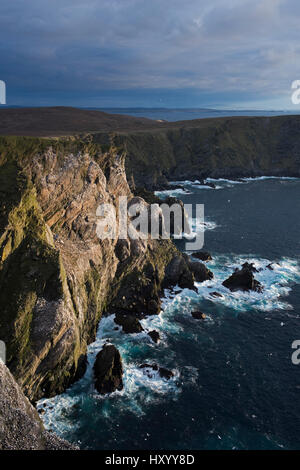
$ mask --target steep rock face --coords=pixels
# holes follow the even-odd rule
[[[91,141],[110,146],[112,138],[117,146],[127,151],[126,168],[130,180],[138,187],[153,189],[172,180],[195,179],[200,180],[207,177],[234,177],[272,175],[283,176],[300,176],[300,119],[299,115],[291,116],[259,117],[235,117],[213,118],[161,123],[145,119],[114,115],[93,111],[59,107],[49,108],[14,110],[3,109],[0,113],[0,126],[2,133],[9,135],[21,135],[56,136],[87,132],[93,129],[98,132],[89,137]],[[45,140],[38,147],[46,147]],[[23,140],[23,146],[28,144]]]
[[[127,196],[129,202],[133,197],[127,183],[124,165],[124,157],[114,146],[104,147],[94,143],[88,138],[52,139],[0,138],[0,338],[6,342],[8,366],[28,397],[33,400],[61,392],[84,372],[86,347],[95,337],[97,326],[104,310],[137,315],[160,312],[160,296],[166,266],[174,256],[182,257],[170,240],[145,240],[129,222],[129,235],[127,239],[99,239],[96,231],[97,221],[96,208],[102,203],[113,204],[118,217],[118,204],[120,196]]]
[[[5,365],[0,360],[0,450],[54,450],[59,449],[63,450],[76,449],[76,447],[50,433],[45,430],[37,412],[24,395],[22,391]]]
[[[206,119],[169,123],[159,130],[119,133],[115,135],[115,142],[122,147],[127,149],[128,157],[126,161],[127,174],[134,180],[136,186],[153,189],[170,181],[190,179],[194,180],[209,177],[235,178],[253,176],[271,175],[278,176],[300,176],[300,116],[280,116],[278,117],[246,117]],[[108,138],[103,134],[100,138],[104,141]]]

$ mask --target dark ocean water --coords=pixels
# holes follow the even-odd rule
[[[300,366],[291,364],[292,341],[300,338],[300,274],[299,264],[300,204],[300,180],[269,179],[243,182],[217,181],[217,189],[206,189],[196,184],[185,182],[186,193],[179,196],[187,203],[205,203],[206,228],[204,248],[212,253],[214,259],[208,265],[215,275],[214,280],[199,284],[199,294],[186,289],[176,294],[167,293],[162,314],[142,321],[145,328],[159,330],[163,341],[155,346],[146,334],[126,335],[114,330],[113,316],[106,318],[101,322],[96,342],[89,347],[89,366],[85,377],[62,395],[40,402],[38,406],[46,405],[46,413],[42,416],[47,426],[71,441],[80,443],[82,448],[109,449],[300,449]],[[94,393],[91,365],[106,339],[116,345],[122,354],[125,367],[125,390],[103,398]],[[230,293],[221,282],[246,260],[252,261],[261,271],[254,276],[264,285],[263,293]],[[154,361],[175,371],[175,377],[169,381],[156,377],[147,379],[137,365]],[[205,321],[193,320],[191,310],[199,309],[207,314]],[[213,290],[223,294],[223,298],[210,298]],[[193,220],[193,230],[203,230],[203,226]],[[273,272],[265,267],[273,262]],[[184,249],[184,241],[179,241],[179,246]]]

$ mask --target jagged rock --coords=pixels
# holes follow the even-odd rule
[[[166,379],[168,380],[174,376],[174,373],[171,371],[165,368],[161,367],[159,369],[159,373],[161,377]]]
[[[189,270],[193,273],[194,279],[198,282],[204,282],[204,281],[212,279],[214,277],[212,271],[211,271],[202,263],[196,261],[192,261],[190,257],[190,256],[185,253],[182,255],[185,260]]]
[[[190,261],[189,266],[194,275],[196,281],[198,282],[202,282],[213,279],[213,274],[203,263]]]
[[[202,185],[203,184],[206,186],[208,186],[214,189],[216,188],[216,184],[215,183],[203,181]]]
[[[265,267],[268,269],[272,271],[274,270],[273,265],[272,267],[272,263],[270,263]]]
[[[124,333],[139,333],[143,331],[143,327],[139,321],[135,316],[127,314],[123,314],[117,313],[114,320],[118,325],[122,326]]]
[[[162,203],[161,207],[164,208],[164,204],[171,207],[175,204],[180,206],[181,217],[175,218],[174,215],[174,211],[170,212],[170,229],[169,236],[177,235],[181,235],[182,231],[188,234],[192,232],[191,231],[187,214],[184,207],[184,203],[180,199],[173,197],[169,197],[165,199]],[[165,221],[164,211],[163,209],[163,218]],[[169,211],[167,211],[167,216],[169,215]]]
[[[170,287],[178,284],[182,288],[194,288],[194,277],[184,257],[179,255],[175,255],[167,266],[165,272],[164,287]]]
[[[254,263],[250,263],[246,262],[242,265],[242,269],[248,270],[249,271],[253,273],[256,273],[260,271],[254,266]]]
[[[13,157],[0,163],[0,219],[2,230],[0,246],[0,338],[7,344],[7,364],[30,400],[36,401],[43,397],[61,393],[84,373],[84,365],[81,359],[86,353],[87,345],[94,340],[98,324],[104,310],[141,316],[160,312],[160,300],[165,267],[178,251],[170,240],[157,240],[143,239],[131,221],[128,230],[128,239],[119,241],[115,238],[99,239],[98,222],[104,218],[97,211],[101,204],[113,204],[117,207],[120,196],[126,196],[129,201],[133,199],[126,177],[124,155],[119,155],[113,145],[103,148],[95,136],[90,135],[61,144],[60,138],[50,143],[37,138],[32,139],[30,149],[22,138],[3,142]],[[148,206],[141,198],[135,201],[142,207]],[[117,305],[109,310],[112,303]]]
[[[192,255],[193,257],[205,262],[207,261],[211,261],[212,259],[212,257],[210,253],[202,251],[197,251],[199,252],[193,252]]]
[[[198,319],[202,319],[203,321],[206,317],[206,315],[200,311],[196,311],[192,312],[192,314],[193,318]]]
[[[259,281],[254,278],[253,272],[256,272],[256,268],[252,264],[244,263],[241,269],[236,269],[234,273],[227,279],[223,283],[224,286],[232,291],[240,290],[245,291],[254,290],[252,291],[262,292],[263,288]]]
[[[115,346],[111,345],[105,345],[101,351],[97,355],[95,363],[93,368],[94,372],[95,382],[95,387],[100,394],[104,394],[111,393],[117,390],[123,390],[123,371],[122,360],[119,352]]]
[[[158,343],[160,339],[159,331],[158,333],[156,330],[151,330],[153,331],[148,332],[148,334],[152,340],[153,342]]]
[[[91,162],[89,165],[87,173],[87,181],[90,183],[97,183],[101,178],[103,181],[103,173],[99,166],[96,162]]]
[[[133,266],[131,270],[126,269],[126,275],[121,278],[121,282],[113,292],[114,297],[109,307],[112,312],[132,315],[136,317],[143,318],[144,316],[158,314],[161,310],[161,302],[160,298],[161,292],[161,285],[164,273],[164,265],[157,260],[157,265],[153,266],[153,262],[146,254],[141,260],[141,266]]]
[[[167,380],[168,380],[174,376],[174,373],[171,371],[163,367],[161,367],[156,364],[149,364],[145,363],[140,366],[141,369],[145,369],[144,373],[150,378],[153,378],[154,375],[153,372],[158,372],[159,375],[163,378]]]
[[[214,291],[210,293],[210,296],[213,297],[218,297],[222,298],[223,296],[221,293]]]

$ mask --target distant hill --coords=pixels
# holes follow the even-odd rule
[[[146,118],[139,118],[115,114],[110,114],[96,110],[88,110],[69,107],[43,107],[39,108],[0,108],[0,135],[52,136],[57,136],[68,135],[76,133],[93,132],[103,132],[123,130],[134,130],[159,127],[159,123]]]

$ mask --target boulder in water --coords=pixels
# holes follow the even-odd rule
[[[174,376],[174,373],[171,371],[163,367],[160,367],[159,370],[159,375],[163,378],[167,380],[168,380]]]
[[[192,312],[192,314],[193,318],[198,319],[202,319],[203,321],[206,317],[206,315],[200,311],[196,311]]]
[[[189,267],[184,256],[175,255],[171,260],[167,266],[165,272],[164,287],[168,288],[178,284],[182,288],[190,288],[190,289],[194,287],[194,278],[193,274],[189,268]]]
[[[158,343],[160,339],[160,336],[158,331],[154,330],[153,330],[149,332],[148,333],[148,334],[152,340],[153,342]]]
[[[262,292],[263,287],[259,281],[254,278],[253,272],[257,272],[256,268],[252,264],[244,263],[241,269],[236,269],[234,273],[227,279],[223,283],[224,286],[232,291],[242,290],[243,291],[248,291],[252,290],[258,292]]]
[[[251,263],[245,262],[242,266],[243,269],[251,271],[252,273],[256,273],[259,272],[259,268],[258,270],[254,265],[254,263]]]
[[[140,366],[141,369],[145,369],[144,373],[150,378],[153,378],[155,371],[156,373],[157,371],[161,378],[168,380],[174,376],[173,372],[163,367],[160,367],[156,364],[149,364],[145,363]]]
[[[123,314],[117,313],[115,316],[115,323],[121,326],[125,334],[126,333],[139,333],[143,331],[143,328],[141,324],[137,318],[133,315],[127,314]]]
[[[197,282],[202,282],[213,279],[213,274],[204,264],[200,262],[190,261],[189,263],[189,267],[193,273],[194,277]]]
[[[105,345],[101,351],[97,355],[96,360],[94,366],[95,387],[100,394],[104,394],[111,393],[117,390],[123,390],[123,379],[122,381],[123,371],[122,360],[119,352],[114,345]]]
[[[210,296],[213,297],[217,297],[222,298],[223,296],[222,294],[216,291],[214,291],[210,293]]]

